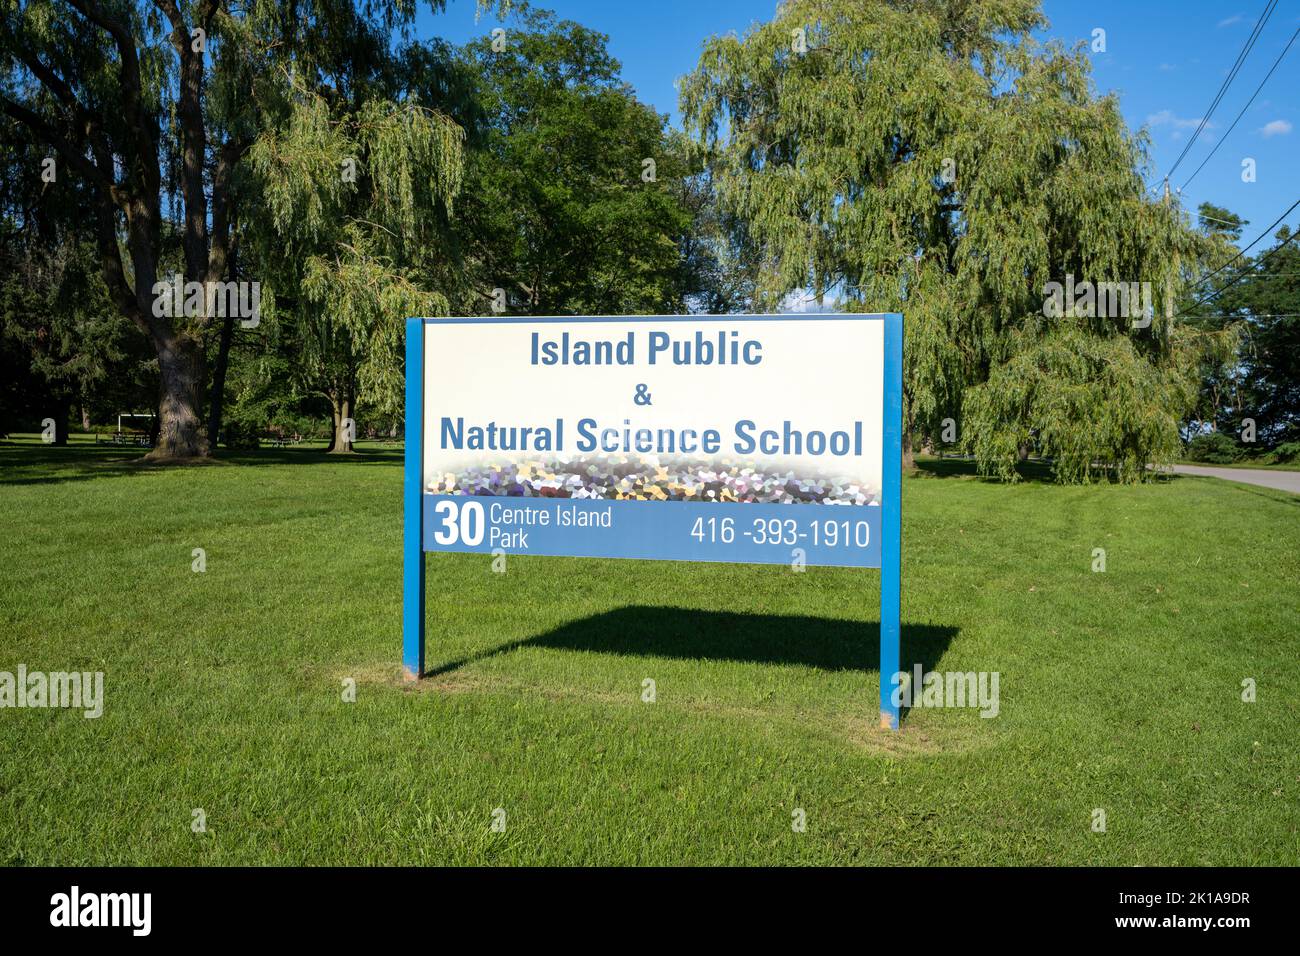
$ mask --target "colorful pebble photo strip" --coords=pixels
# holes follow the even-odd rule
[[[427,494],[619,500],[865,505],[878,503],[878,493],[846,477],[806,476],[790,470],[765,470],[747,463],[694,461],[687,459],[636,458],[629,456],[604,456],[585,458],[492,463],[444,474],[430,481]]]

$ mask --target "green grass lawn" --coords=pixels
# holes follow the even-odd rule
[[[1300,864],[1300,498],[1264,489],[1184,477],[1142,487],[1002,485],[963,475],[964,463],[932,463],[904,484],[903,660],[945,670],[1000,672],[1000,714],[916,708],[895,736],[877,729],[877,572],[515,557],[496,575],[487,556],[428,556],[428,678],[415,687],[400,682],[401,452],[374,444],[341,461],[310,449],[263,450],[204,465],[159,469],[128,461],[138,450],[82,445],[0,444],[0,670],[103,670],[107,703],[99,720],[66,710],[0,709],[0,863],[19,864],[705,863],[710,864]],[[193,573],[191,550],[206,549],[207,572]],[[1258,702],[1240,700],[1246,677],[1257,681]],[[1093,548],[1105,548],[1107,571],[1092,573]],[[490,830],[496,807],[506,811],[505,833]],[[644,679],[656,681],[657,701],[642,702]],[[1096,808],[1106,810],[1106,833],[1091,830]],[[356,703],[341,699],[346,678],[356,680]],[[194,809],[204,810],[207,832],[192,832]],[[791,830],[795,809],[806,812],[806,833]]]

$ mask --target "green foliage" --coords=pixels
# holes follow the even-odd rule
[[[936,435],[944,417],[953,417],[986,470],[1007,475],[1006,449],[1044,433],[1070,462],[1059,474],[1063,480],[1082,480],[1090,471],[1076,456],[1088,454],[1134,478],[1178,446],[1168,424],[1182,419],[1186,404],[1125,408],[1139,418],[1107,429],[1102,437],[1084,434],[1106,409],[1081,405],[1114,394],[1184,404],[1182,381],[1196,361],[1198,343],[1164,318],[1165,282],[1177,253],[1189,260],[1201,250],[1171,209],[1149,201],[1144,187],[1145,141],[1128,133],[1115,98],[1094,95],[1085,51],[1036,42],[1030,32],[1045,22],[1033,0],[920,0],[905,5],[875,0],[793,0],[780,6],[776,18],[741,37],[713,37],[682,87],[682,106],[689,128],[708,150],[722,204],[745,223],[750,239],[765,250],[759,295],[771,301],[801,289],[827,295],[850,311],[902,311],[905,321],[905,412],[908,435]],[[1070,329],[1051,329],[1044,323],[1046,286],[1072,275],[1080,281],[1151,282],[1155,309],[1149,328],[1134,330],[1131,316],[1095,316]],[[1074,392],[1063,382],[1055,399],[1044,377],[1027,393],[1016,375],[1062,356],[1052,342],[1087,342],[1085,366],[1110,355],[1120,361],[1106,370],[1108,386]],[[1060,422],[1040,417],[1068,412]]]
[[[249,227],[249,253],[268,284],[266,313],[290,339],[299,359],[293,371],[304,389],[327,394],[339,414],[351,415],[358,400],[395,413],[401,406],[404,318],[446,313],[447,297],[430,287],[435,278],[423,267],[431,246],[436,249],[460,185],[463,162],[463,130],[448,117],[394,93],[354,102],[295,84],[286,98],[286,123],[259,136],[248,156],[253,187],[272,214],[268,223]]]
[[[1195,436],[1187,443],[1186,456],[1187,460],[1217,464],[1229,464],[1240,460],[1242,450],[1240,444],[1227,434],[1218,431]]]
[[[307,393],[300,387],[301,377],[297,372],[300,363],[293,338],[280,323],[264,321],[259,329],[261,336],[253,341],[237,340],[231,355],[230,370],[226,385],[227,403],[225,419],[253,425],[260,434],[275,423],[294,425],[286,431],[307,434],[308,430],[299,422],[315,419],[317,429],[330,411],[323,399]]]
[[[39,169],[35,159],[58,154],[58,183],[20,212],[25,220],[33,207],[95,243],[113,305],[145,334],[160,364],[162,433],[155,455],[160,458],[202,456],[209,452],[202,421],[208,368],[222,369],[225,344],[212,363],[203,345],[226,341],[208,315],[160,316],[152,310],[155,282],[177,267],[188,281],[261,281],[285,310],[307,308],[296,282],[311,256],[341,257],[343,230],[363,225],[368,259],[428,292],[432,287],[408,273],[409,246],[422,249],[431,242],[426,219],[445,216],[459,176],[459,128],[404,97],[396,85],[395,50],[415,21],[413,0],[316,0],[308,5],[261,0],[238,3],[153,3],[125,0],[89,5],[58,0],[6,0],[0,17],[0,143],[16,139],[31,150],[23,169]],[[351,405],[358,387],[386,390],[395,376],[390,355],[359,353],[348,360],[330,359],[329,388]],[[340,153],[352,157],[362,172],[354,183],[339,176]],[[317,302],[355,301],[359,295],[318,290]],[[373,319],[373,313],[340,318],[357,325]],[[480,11],[507,7],[500,1],[480,3]],[[204,43],[190,42],[199,29]],[[372,281],[375,269],[359,270]]]
[[[681,92],[689,137],[633,95],[602,33],[507,0],[478,0],[479,12],[513,16],[501,51],[487,35],[458,50],[438,40],[409,45],[412,1],[218,4],[210,21],[199,101],[187,103],[166,9],[140,2],[113,3],[140,63],[138,91],[114,39],[62,0],[10,0],[0,11],[0,174],[3,178],[0,418],[30,417],[42,406],[78,402],[96,413],[155,405],[159,358],[175,362],[166,402],[193,433],[202,413],[205,374],[226,355],[222,327],[203,318],[153,322],[129,283],[209,264],[224,277],[262,283],[262,327],[237,332],[227,382],[233,415],[263,425],[286,416],[356,416],[358,401],[383,424],[401,413],[402,319],[411,314],[485,313],[495,289],[506,290],[509,312],[566,314],[770,310],[794,292],[849,310],[897,310],[906,313],[905,407],[907,439],[935,440],[949,417],[986,472],[1010,476],[1026,449],[1054,456],[1061,480],[1084,480],[1102,470],[1135,481],[1178,446],[1170,423],[1232,431],[1255,419],[1263,448],[1300,438],[1300,252],[1283,231],[1272,251],[1233,263],[1244,220],[1223,207],[1203,202],[1192,233],[1176,206],[1151,201],[1143,185],[1147,140],[1126,130],[1115,99],[1095,95],[1085,50],[1034,39],[1045,22],[1037,0],[793,0],[745,35],[711,38]],[[1156,311],[1148,328],[1133,327],[1130,317],[1048,318],[1044,287],[1066,278],[1151,283]],[[41,123],[67,141],[56,184],[33,175],[54,148]],[[186,175],[197,120],[202,137],[196,187]],[[93,159],[112,189],[76,161]],[[1189,303],[1220,287],[1224,293],[1200,308]],[[196,434],[177,452],[203,453]],[[1101,405],[1115,395],[1125,422]],[[1206,266],[1228,268],[1200,286]]]
[[[1017,480],[1016,465],[1029,438],[1021,423],[1038,423],[1032,434],[1039,453],[1052,459],[1058,480],[1083,483],[1097,477],[1111,477],[1126,482],[1144,481],[1151,460],[1174,460],[1181,449],[1179,408],[1184,407],[1196,382],[1191,376],[1146,362],[1128,336],[1097,337],[1078,326],[1065,326],[1029,341],[1015,343],[1010,360],[994,369],[988,381],[970,389],[967,400],[967,445],[984,467],[1006,480]]]
[[[342,161],[354,156],[351,143],[341,125],[332,122],[327,104],[323,97],[303,93],[291,104],[283,128],[272,127],[261,134],[250,148],[247,163],[258,190],[259,205],[266,210],[278,239],[290,250],[310,244],[331,229],[342,213],[343,196],[350,191],[340,175]]]
[[[12,427],[13,417],[23,412],[28,419],[57,418],[61,434],[69,408],[78,404],[95,417],[111,416],[115,411],[150,407],[154,399],[148,381],[158,371],[127,319],[115,309],[105,291],[92,245],[69,235],[43,243],[34,236],[0,230],[0,347],[16,367],[5,376],[9,384],[23,384],[22,392],[6,400],[0,390],[0,427]]]
[[[1274,463],[1291,463],[1300,460],[1300,442],[1287,442],[1279,445],[1271,451],[1271,457]]]
[[[454,306],[473,315],[487,313],[494,289],[506,291],[509,311],[530,314],[628,314],[684,311],[686,290],[681,249],[693,222],[685,199],[686,144],[666,132],[666,118],[638,101],[619,77],[619,63],[608,54],[604,35],[546,13],[527,11],[507,33],[505,50],[493,51],[490,37],[469,44],[460,53],[459,68],[473,85],[472,103],[461,110],[472,141],[454,230],[464,266]]]
[[[397,412],[402,409],[405,317],[447,314],[446,298],[438,292],[422,290],[373,247],[363,229],[348,226],[339,254],[333,259],[318,255],[307,258],[302,285],[305,300],[321,319],[337,323],[337,338],[347,342],[344,347],[359,356],[356,365],[358,396],[384,411]],[[319,333],[303,343],[306,356],[323,339]],[[328,365],[329,356],[322,350],[321,367]]]
[[[227,448],[233,450],[248,450],[260,447],[260,440],[261,430],[257,422],[245,420],[232,416],[223,425],[222,439]]]
[[[1250,222],[1227,209],[1208,202],[1202,202],[1197,208],[1197,221],[1201,229],[1207,236],[1225,239],[1230,243],[1234,243],[1241,239],[1243,230]],[[1235,251],[1231,245],[1225,244],[1225,251]]]
[[[1277,233],[1274,245],[1250,259],[1236,263],[1209,281],[1210,287],[1224,291],[1200,310],[1219,314],[1220,318],[1202,320],[1208,325],[1228,325],[1236,334],[1237,348],[1207,371],[1205,415],[1222,429],[1239,431],[1244,418],[1255,420],[1259,442],[1265,446],[1300,439],[1300,247],[1286,226]]]

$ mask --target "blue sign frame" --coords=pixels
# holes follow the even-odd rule
[[[426,525],[424,483],[424,327],[426,323],[591,322],[610,321],[699,322],[737,320],[739,316],[630,317],[509,317],[409,318],[406,323],[405,450],[404,475],[403,592],[403,672],[407,680],[417,680],[425,671],[425,545]],[[873,534],[870,566],[876,566],[876,545],[881,576],[880,658],[880,715],[882,728],[898,730],[900,709],[893,701],[891,678],[900,670],[902,382],[903,317],[900,313],[866,314],[847,313],[835,318],[884,322],[883,429],[882,480],[878,535]],[[657,553],[636,555],[672,560],[694,560],[691,555],[665,548]],[[760,505],[749,503],[731,506],[755,515],[757,508],[790,509],[788,505]],[[715,560],[752,560],[740,549],[731,557],[724,551]],[[791,315],[745,316],[744,320],[791,320]],[[644,517],[664,514],[661,508],[626,512]],[[630,510],[651,502],[619,502]],[[836,564],[836,560],[822,559],[809,563]],[[662,507],[686,503],[658,502]],[[713,503],[710,510],[727,506]]]

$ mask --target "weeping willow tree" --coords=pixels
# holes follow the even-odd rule
[[[372,74],[383,69],[395,36],[414,24],[414,0],[321,0],[290,4],[272,0],[7,0],[0,4],[0,136],[23,146],[22,170],[34,177],[52,160],[49,194],[66,208],[72,189],[83,199],[66,225],[94,244],[103,282],[116,309],[144,335],[158,359],[160,437],[150,456],[161,460],[206,456],[212,447],[204,426],[204,400],[210,363],[206,346],[219,316],[206,306],[173,316],[158,308],[167,292],[157,286],[171,270],[211,292],[213,283],[261,279],[235,266],[241,223],[257,216],[257,208],[239,191],[242,163],[254,138],[281,116],[286,72],[338,93],[337,79],[364,63]],[[228,345],[230,321],[221,332]]]
[[[1171,316],[1181,276],[1201,250],[1177,210],[1149,197],[1140,174],[1148,164],[1145,137],[1128,132],[1114,98],[1095,95],[1085,50],[1036,42],[1031,32],[1047,24],[1035,0],[792,0],[744,36],[713,37],[682,86],[682,110],[690,130],[708,150],[720,201],[763,249],[762,304],[802,288],[837,300],[848,309],[905,313],[905,457],[920,439],[940,436],[949,418],[984,470],[1010,476],[1032,444],[1058,459],[1061,480],[1084,480],[1100,466],[1123,480],[1140,480],[1149,464],[1174,453],[1200,346]],[[1117,311],[1113,302],[1056,315],[1044,303],[1052,283],[1137,283],[1151,298]]]
[[[1178,412],[1196,400],[1197,378],[1148,360],[1126,335],[1095,335],[1080,327],[1071,327],[1010,345],[1008,360],[994,368],[988,381],[971,389],[967,398],[968,445],[985,470],[1014,481],[1027,437],[1026,424],[1031,422],[1037,447],[1052,458],[1059,481],[1084,482],[1100,474],[1128,482],[1144,480],[1151,462],[1173,460],[1181,451]],[[1175,359],[1173,369],[1184,367]]]
[[[271,334],[291,342],[301,388],[325,396],[333,412],[332,452],[351,452],[357,402],[369,402],[377,412],[398,415],[403,381],[403,333],[405,316],[446,314],[447,303],[427,269],[430,247],[436,248],[450,218],[463,167],[462,129],[449,118],[410,99],[369,98],[355,107],[296,86],[284,123],[260,136],[250,150],[248,163],[268,215],[263,226],[251,230],[254,249],[270,287],[263,300]]]

